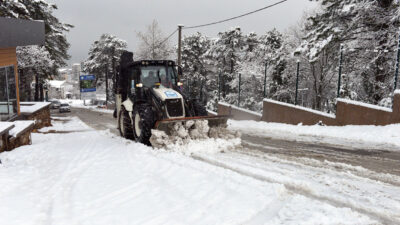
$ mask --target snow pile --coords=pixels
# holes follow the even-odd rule
[[[187,121],[168,124],[169,136],[165,131],[157,130],[152,130],[152,134],[150,141],[154,148],[162,148],[168,150],[174,150],[186,152],[204,151],[204,146],[210,146],[213,142],[212,148],[206,148],[207,152],[219,152],[240,146],[240,132],[232,132],[223,127],[209,127],[207,120],[190,120]],[[204,141],[205,139],[208,144],[206,145]],[[188,146],[192,146],[189,149]]]
[[[396,124],[384,126],[365,126],[359,125],[337,126],[321,126],[317,125],[309,126],[262,122],[250,121],[238,121],[230,120],[228,122],[229,128],[251,135],[278,139],[282,139],[290,141],[296,141],[318,143],[324,143],[341,146],[347,146],[353,148],[376,149],[381,150],[383,149],[395,151],[400,151],[400,124]]]

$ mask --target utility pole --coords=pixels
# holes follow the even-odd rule
[[[398,52],[397,56],[396,69],[395,73],[394,86],[394,92],[397,88],[398,78],[399,71],[400,57],[400,33],[399,36],[399,41]]]
[[[297,64],[297,68],[296,81],[296,85],[295,100],[295,105],[298,105],[298,94],[299,78],[299,74],[300,70],[299,72],[300,66],[300,62],[298,59]]]
[[[342,71],[343,55],[343,46],[341,43],[340,48],[340,52],[339,67],[339,72],[338,83],[337,98],[340,98],[341,81]]]
[[[268,64],[269,63],[265,62],[265,67],[264,82],[264,91],[263,96],[265,99],[266,95],[266,88],[267,74],[267,68]]]
[[[182,59],[181,53],[182,43],[182,28],[185,27],[181,24],[178,24],[178,66],[181,67]]]

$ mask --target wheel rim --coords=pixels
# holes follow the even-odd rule
[[[122,136],[125,136],[124,119],[124,117],[122,114],[120,117],[120,129]]]
[[[141,133],[140,122],[140,115],[137,113],[136,112],[135,119],[135,132],[137,137],[140,137]]]

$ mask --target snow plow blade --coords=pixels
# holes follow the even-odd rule
[[[210,128],[217,127],[221,127],[226,128],[227,126],[227,121],[229,118],[229,116],[202,116],[200,117],[189,117],[177,119],[167,119],[159,121],[156,122],[154,129],[162,131],[169,135],[171,134],[171,129],[169,128],[175,124],[180,122],[193,121],[201,120],[204,121],[208,121],[208,125]]]

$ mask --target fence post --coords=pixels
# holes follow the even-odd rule
[[[296,85],[295,100],[295,105],[299,104],[298,103],[298,94],[299,78],[299,72],[300,66],[300,62],[298,59],[297,64],[297,68],[296,81]]]
[[[340,53],[339,66],[339,70],[338,85],[337,94],[337,98],[340,98],[341,81],[342,71],[343,55],[343,46],[341,43],[340,48]]]
[[[399,71],[400,55],[400,33],[399,35],[399,39],[398,52],[397,56],[396,69],[395,73],[394,86],[394,90],[398,89],[397,88],[398,77]]]
[[[241,93],[241,73],[239,73],[239,79],[238,94],[238,107],[240,107]]]
[[[268,64],[269,63],[265,62],[265,67],[264,82],[264,91],[263,96],[265,99],[266,95],[266,88],[267,74],[267,68]]]

